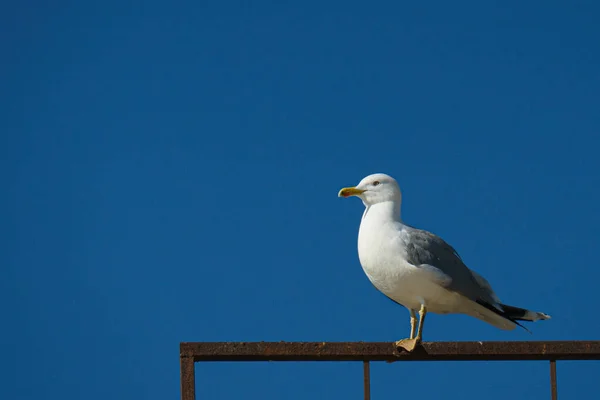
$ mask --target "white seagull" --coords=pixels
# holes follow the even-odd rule
[[[396,180],[385,174],[374,174],[366,177],[355,187],[342,188],[337,196],[346,198],[352,196],[360,197],[366,208],[362,217],[358,238],[358,254],[364,272],[375,287],[395,302],[406,307],[410,313],[410,337],[396,342],[397,347],[411,351],[421,342],[425,317],[428,312],[443,314],[462,313],[475,317],[501,329],[512,330],[522,321],[533,321],[550,319],[550,315],[502,304],[486,279],[465,265],[456,251],[441,238],[427,231],[414,228],[401,221],[401,192]],[[417,310],[420,318],[415,337]]]

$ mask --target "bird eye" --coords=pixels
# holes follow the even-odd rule
[[[377,186],[381,183],[379,181],[375,181],[371,184],[373,184],[373,186]]]

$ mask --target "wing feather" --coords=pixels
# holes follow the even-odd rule
[[[414,228],[407,226],[403,233],[403,238],[407,254],[407,261],[417,267],[427,269],[432,275],[438,277],[437,281],[443,286],[464,296],[474,301],[481,301],[500,309],[498,298],[493,291],[489,282],[466,266],[455,249],[438,236],[427,231]],[[441,279],[442,275],[448,279]]]

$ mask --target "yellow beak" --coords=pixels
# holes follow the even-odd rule
[[[346,187],[348,188],[343,188],[339,191],[338,196],[338,197],[342,197],[346,198],[352,196],[358,196],[363,193],[364,193],[364,190],[358,189],[354,187]]]

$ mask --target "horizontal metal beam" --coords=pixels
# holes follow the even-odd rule
[[[398,351],[393,343],[387,342],[185,342],[180,344],[180,356],[192,358],[195,362],[204,361],[389,361],[496,361],[519,360],[600,360],[600,341],[514,341],[512,342],[426,342],[412,352]]]

